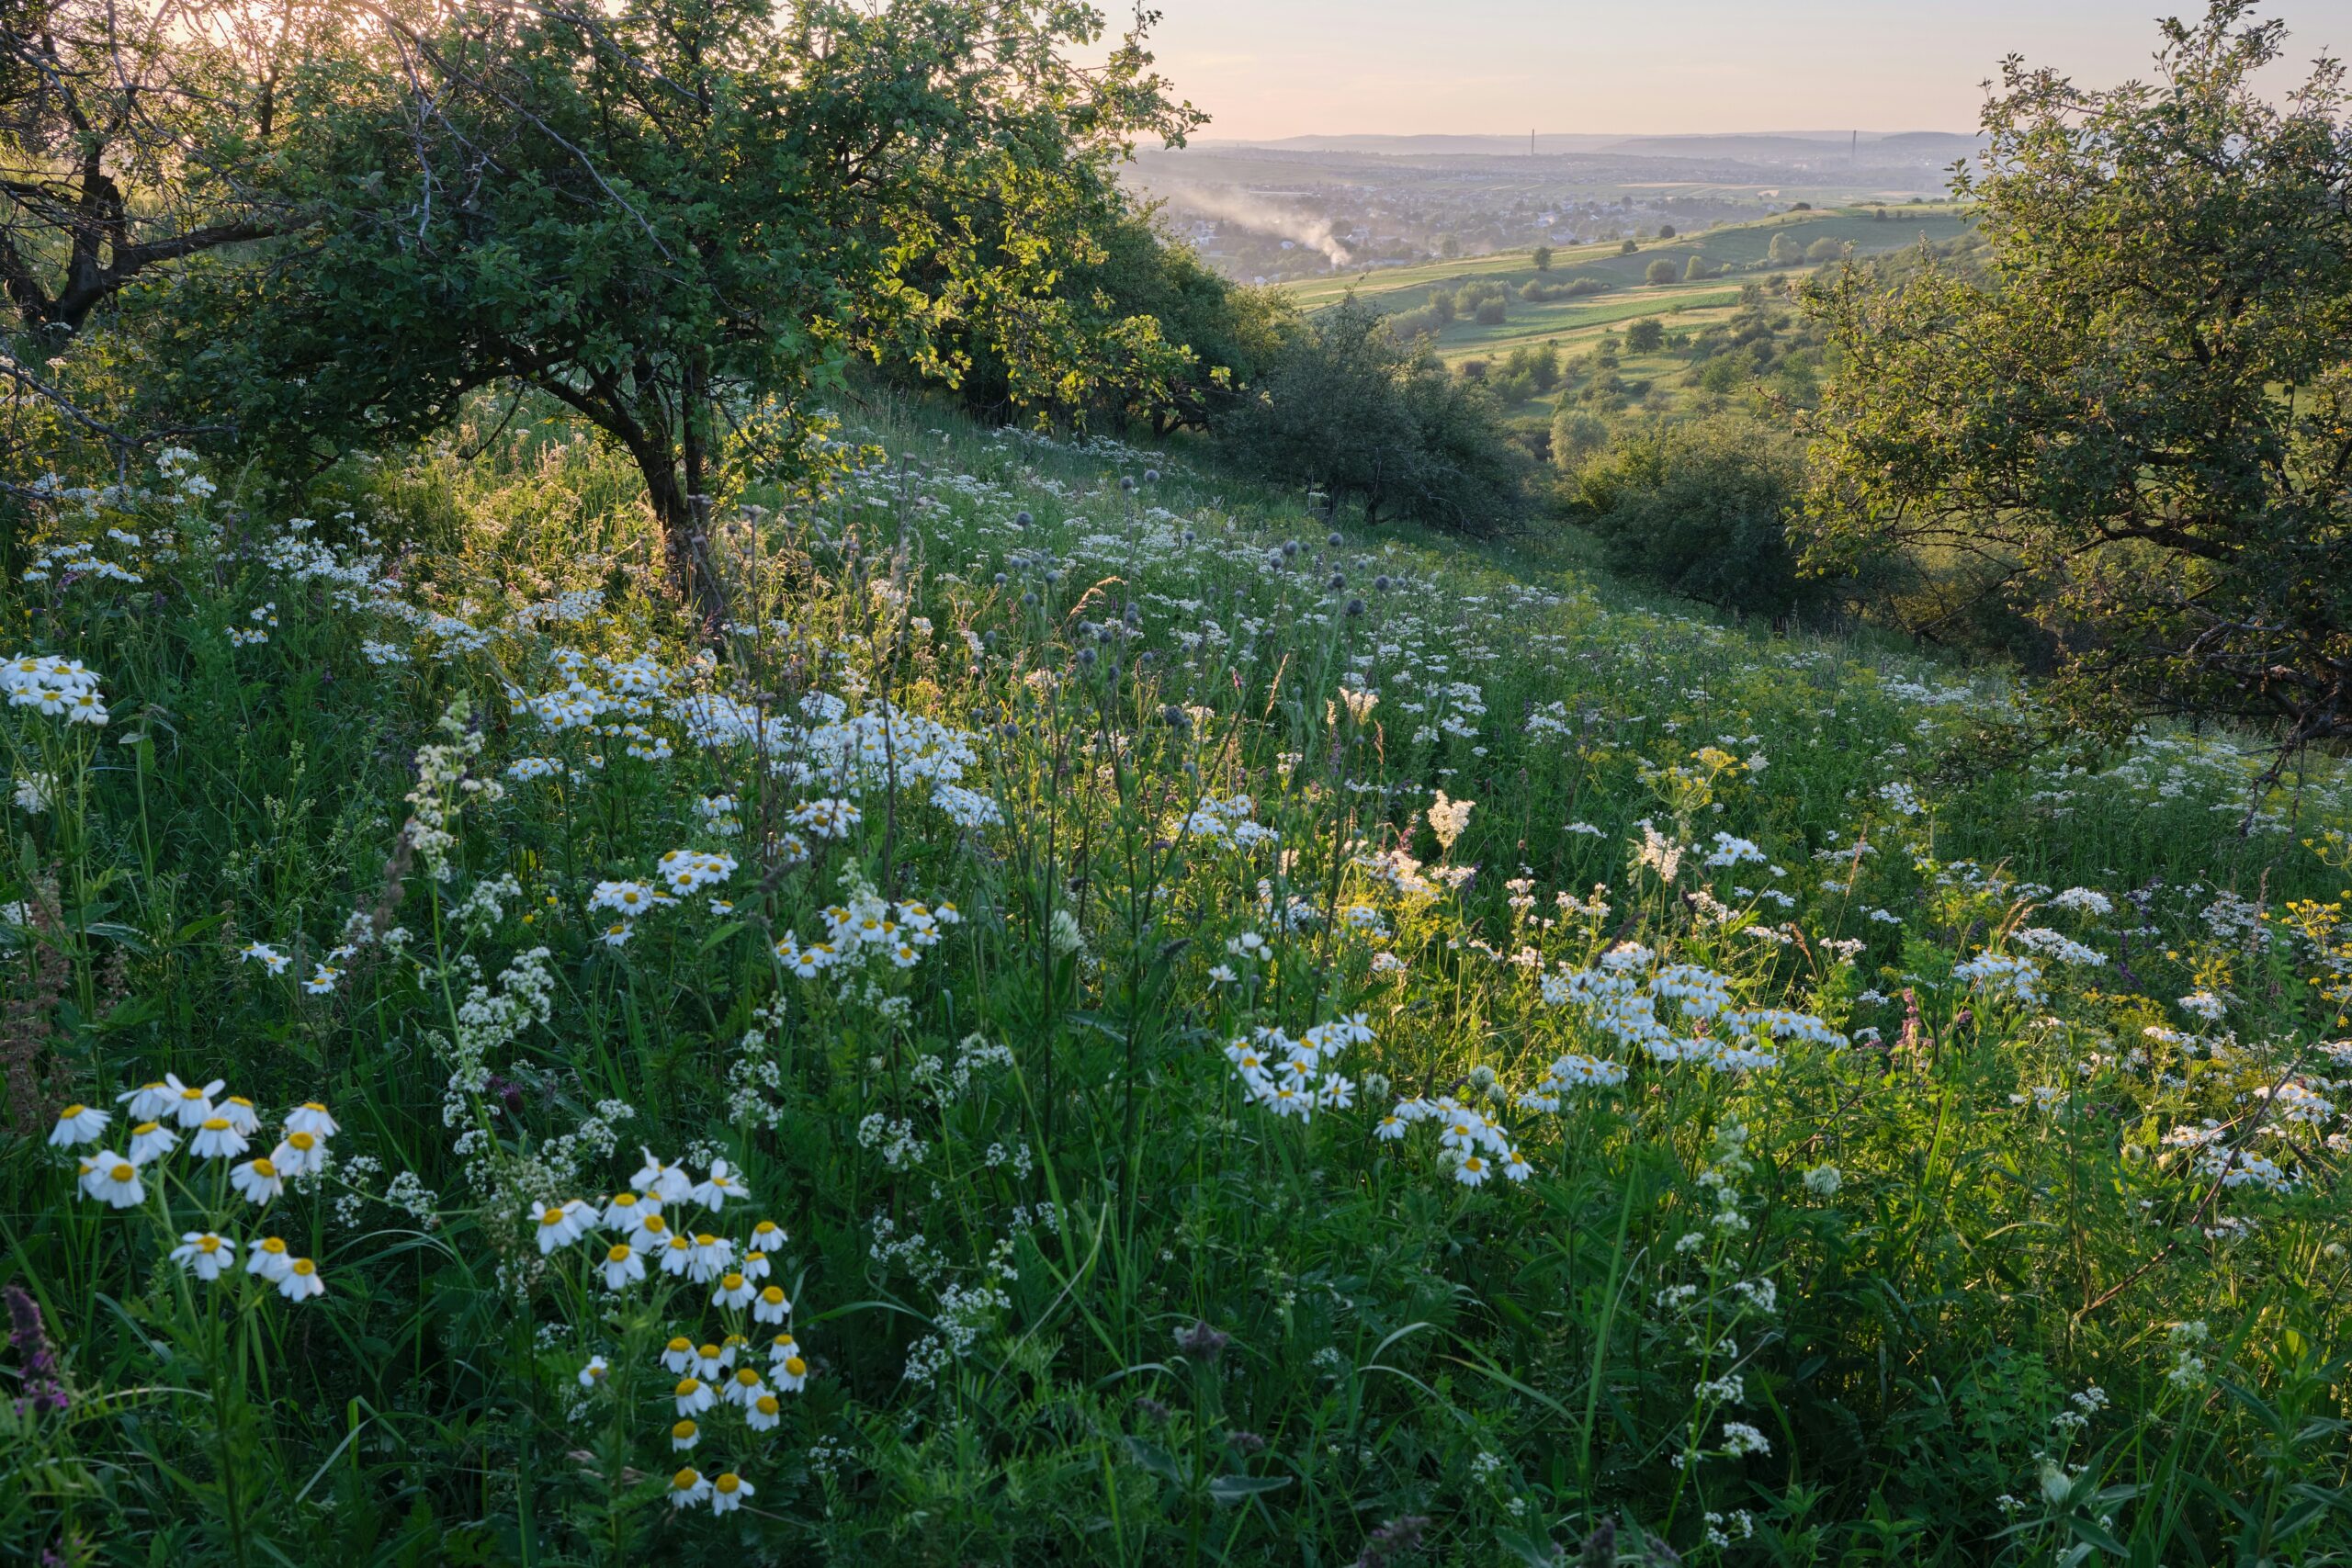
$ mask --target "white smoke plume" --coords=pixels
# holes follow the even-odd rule
[[[1261,198],[1229,188],[1182,185],[1153,192],[1170,205],[1291,241],[1321,253],[1334,267],[1348,265],[1351,256],[1348,248],[1334,236],[1329,220],[1305,217]]]

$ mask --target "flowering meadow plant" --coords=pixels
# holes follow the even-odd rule
[[[613,455],[558,426],[490,410],[459,449],[330,468],[298,514],[179,451],[137,484],[42,490],[0,716],[14,783],[0,908],[0,1064],[7,1077],[0,1557],[84,1562],[2330,1562],[2352,1550],[2347,1430],[2350,774],[2318,761],[2289,789],[2230,737],[2151,730],[2109,759],[1988,766],[2021,721],[2004,679],[1650,607],[1542,551],[1361,536],[1157,450],[897,413],[820,423],[842,480],[714,512],[707,544],[725,615],[707,625],[670,599]]]

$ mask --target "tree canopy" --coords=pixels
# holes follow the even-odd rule
[[[2248,18],[2245,0],[2219,0],[2199,23],[2166,23],[2158,79],[2093,93],[2012,57],[1984,115],[1986,172],[1957,183],[1981,214],[1993,264],[1980,280],[1924,262],[1889,294],[1851,267],[1808,295],[1845,361],[1820,410],[1805,533],[1809,559],[1826,567],[1896,544],[1946,547],[1998,560],[2018,603],[2058,636],[2065,666],[2056,696],[2066,718],[2112,734],[2142,714],[2173,712],[2273,721],[2285,756],[2305,744],[2352,739],[2352,137],[2340,64],[2322,59],[2299,91],[2274,104],[2254,79],[2282,52],[2282,28]]]

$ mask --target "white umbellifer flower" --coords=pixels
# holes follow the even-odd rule
[[[1722,1438],[1724,1453],[1736,1457],[1752,1453],[1769,1455],[1770,1448],[1770,1442],[1759,1429],[1747,1423],[1726,1421],[1724,1425]]]
[[[143,1166],[171,1152],[177,1145],[178,1140],[176,1133],[150,1120],[133,1127],[129,1153],[133,1163]]]
[[[256,1238],[248,1244],[247,1272],[273,1283],[284,1279],[292,1268],[294,1259],[283,1239],[272,1236]]]
[[[780,1324],[787,1320],[791,1310],[791,1303],[779,1286],[770,1285],[762,1290],[752,1303],[752,1314],[755,1321],[767,1324]]]
[[[1833,1164],[1808,1168],[1803,1175],[1804,1187],[1810,1192],[1822,1197],[1834,1196],[1842,1187],[1842,1173]]]
[[[216,1233],[208,1231],[185,1233],[179,1246],[169,1254],[172,1260],[180,1264],[201,1281],[216,1281],[234,1261],[234,1247]]]
[[[609,1365],[602,1355],[593,1355],[577,1374],[577,1380],[582,1388],[593,1389],[601,1386],[609,1371]]]
[[[599,1266],[608,1291],[620,1292],[632,1283],[646,1279],[646,1268],[643,1260],[628,1243],[614,1243],[607,1249],[605,1257]]]
[[[66,1105],[59,1114],[48,1142],[51,1147],[73,1147],[81,1144],[95,1142],[110,1119],[110,1113],[89,1106],[77,1103]]]
[[[190,1143],[191,1154],[199,1158],[233,1158],[244,1152],[248,1145],[246,1140],[235,1131],[227,1118],[216,1115],[205,1119],[199,1123]]]
[[[717,1397],[709,1384],[698,1377],[689,1375],[680,1380],[673,1389],[673,1397],[677,1413],[683,1416],[697,1416],[712,1408],[717,1404]]]
[[[710,1502],[714,1513],[723,1513],[741,1506],[744,1500],[754,1494],[755,1488],[734,1472],[729,1472],[718,1475],[713,1483]]]
[[[305,1133],[322,1140],[330,1139],[341,1129],[324,1105],[318,1102],[306,1102],[288,1112],[284,1124],[289,1133]]]
[[[268,1157],[258,1157],[232,1168],[230,1179],[233,1190],[254,1204],[265,1204],[283,1194],[285,1176]]]
[[[672,1478],[670,1498],[674,1507],[682,1509],[708,1501],[712,1495],[711,1483],[690,1466],[678,1471]]]
[[[324,1294],[325,1287],[314,1263],[309,1258],[297,1258],[289,1263],[285,1273],[277,1281],[278,1291],[290,1301],[299,1302]]]
[[[182,1083],[175,1075],[166,1074],[164,1086],[170,1095],[170,1107],[180,1129],[193,1131],[213,1115],[212,1098],[225,1088],[225,1080],[215,1079],[199,1088]]]
[[[268,1158],[288,1178],[299,1178],[324,1169],[325,1145],[315,1134],[302,1132],[289,1132],[277,1146]]]
[[[112,1150],[101,1150],[83,1164],[80,1183],[85,1195],[121,1210],[144,1201],[145,1190],[136,1164]]]

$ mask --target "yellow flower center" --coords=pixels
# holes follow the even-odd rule
[[[627,1243],[616,1243],[608,1249],[608,1261],[615,1264],[625,1263],[630,1258],[632,1249]]]
[[[292,1266],[293,1272],[299,1276],[309,1277],[316,1272],[315,1265],[310,1258],[297,1258]]]
[[[324,1113],[326,1108],[321,1102],[305,1102],[301,1109],[311,1111]]]
[[[127,1162],[116,1164],[110,1174],[111,1179],[119,1183],[130,1183],[136,1176],[135,1168]]]
[[[805,1362],[798,1355],[788,1356],[785,1363],[785,1369],[787,1374],[797,1378],[804,1376],[807,1371]]]
[[[688,1397],[697,1392],[701,1386],[698,1379],[690,1376],[681,1380],[674,1392],[678,1397]]]
[[[266,1157],[258,1157],[251,1162],[250,1168],[256,1177],[266,1179],[274,1179],[277,1174],[274,1162]]]
[[[681,1470],[673,1476],[673,1484],[674,1489],[681,1491],[690,1490],[700,1482],[698,1472],[689,1467]]]
[[[686,1440],[694,1438],[697,1430],[696,1423],[691,1419],[682,1419],[673,1424],[673,1436],[674,1440]]]
[[[751,1368],[742,1368],[734,1374],[739,1386],[749,1388],[757,1386],[760,1381],[758,1373]]]
[[[76,1103],[66,1106],[60,1114],[60,1120],[71,1120],[83,1115],[86,1109],[84,1104]]]
[[[300,1132],[288,1134],[288,1145],[299,1152],[309,1152],[314,1145],[316,1141],[312,1134]]]
[[[133,1128],[134,1136],[151,1134],[159,1130],[159,1124],[153,1122],[147,1122]]]
[[[712,1344],[706,1344],[700,1347],[699,1354],[706,1359],[717,1359],[720,1353],[719,1348]]]
[[[198,1238],[196,1245],[198,1251],[208,1254],[217,1252],[220,1246],[220,1238],[213,1235],[207,1235]]]
[[[762,1296],[764,1302],[772,1305],[781,1305],[785,1300],[784,1293],[779,1287],[772,1285],[763,1290]]]
[[[659,1214],[647,1214],[641,1222],[642,1226],[650,1235],[660,1235],[665,1229],[665,1223]]]
[[[263,1240],[260,1245],[264,1252],[273,1256],[284,1255],[287,1246],[280,1238],[269,1237]]]
[[[756,1401],[756,1407],[760,1413],[765,1416],[776,1416],[780,1410],[779,1403],[774,1394],[762,1394]]]
[[[693,1348],[691,1342],[684,1337],[676,1337],[669,1341],[667,1348],[673,1352],[690,1351]]]
[[[635,1194],[624,1193],[616,1196],[613,1201],[615,1205],[625,1209],[635,1207],[637,1201]]]
[[[205,1120],[201,1124],[203,1130],[212,1132],[229,1131],[230,1123],[225,1118],[212,1117]]]
[[[722,1288],[729,1292],[740,1290],[744,1284],[743,1277],[739,1273],[730,1273],[723,1277]]]
[[[732,1495],[739,1489],[741,1483],[739,1476],[732,1472],[725,1472],[716,1479],[715,1485],[718,1491],[724,1494]]]
[[[695,1245],[704,1247],[710,1247],[717,1245],[717,1238],[709,1234],[697,1234],[695,1238]]]
[[[203,1100],[205,1096],[201,1089],[194,1088],[184,1088],[180,1092],[180,1097],[186,1101],[196,1101]]]
[[[564,1216],[560,1209],[550,1208],[544,1211],[539,1222],[543,1227],[552,1227],[562,1223]]]

